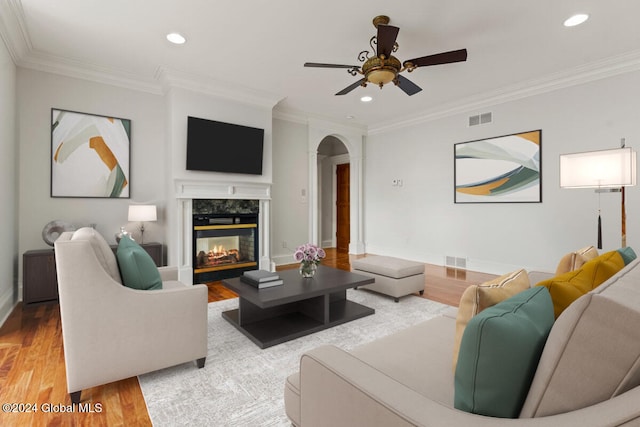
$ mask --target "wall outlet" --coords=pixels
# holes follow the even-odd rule
[[[282,241],[282,248],[287,248],[287,243],[286,241]]]

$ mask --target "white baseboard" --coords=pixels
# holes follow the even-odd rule
[[[13,290],[13,286],[4,292],[0,297],[0,327],[2,326],[14,309],[18,302],[18,299],[14,297]]]
[[[393,248],[378,246],[367,244],[367,253],[371,254],[395,257],[440,266],[445,266],[445,254],[417,253],[399,248]],[[467,258],[466,270],[490,274],[497,274],[499,275],[523,268],[530,270],[536,270],[530,266],[518,266],[510,264],[485,260]]]
[[[287,254],[276,255],[272,255],[271,259],[275,264],[276,265],[283,265],[292,264],[296,263],[291,253],[287,253]]]

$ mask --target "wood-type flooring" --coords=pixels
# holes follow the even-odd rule
[[[20,302],[0,329],[0,402],[3,406],[0,415],[0,426],[151,426],[144,399],[136,376],[130,378],[82,391],[81,405],[72,406],[67,393],[59,304],[53,303],[25,306]],[[486,281],[496,276],[436,266],[425,265],[425,292],[423,297],[447,304],[457,306],[462,293],[469,285]],[[339,253],[334,249],[328,249],[322,264],[350,271],[350,261],[359,257]],[[218,282],[208,284],[208,302],[232,298],[237,296]],[[295,263],[278,269],[298,268]]]

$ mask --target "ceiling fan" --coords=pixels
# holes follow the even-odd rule
[[[369,57],[369,51],[365,50],[359,53],[358,58],[363,66],[319,63],[305,63],[304,67],[333,68],[345,68],[352,76],[363,75],[361,79],[340,91],[335,95],[345,95],[359,86],[366,87],[369,82],[382,88],[385,84],[392,82],[410,96],[415,94],[423,89],[399,73],[404,71],[411,72],[419,67],[467,61],[467,49],[455,50],[421,57],[401,62],[393,54],[398,50],[399,46],[396,40],[399,31],[398,27],[388,25],[390,20],[389,16],[380,15],[373,18],[373,24],[378,33],[370,39],[370,46],[377,55]]]

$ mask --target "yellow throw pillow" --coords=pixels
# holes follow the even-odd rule
[[[552,297],[554,308],[554,314],[557,319],[560,315],[570,304],[581,296],[593,290],[619,271],[625,266],[624,260],[618,251],[612,251],[603,254],[583,264],[579,269],[562,274],[541,282],[536,286],[543,286],[547,287]]]
[[[562,274],[579,269],[583,264],[590,260],[595,258],[599,255],[597,249],[593,246],[589,246],[567,254],[561,259],[559,263],[555,274],[556,276]]]
[[[453,360],[453,368],[455,372],[460,345],[464,331],[470,319],[485,309],[505,300],[529,288],[530,286],[529,278],[526,270],[520,269],[479,285],[471,285],[464,292],[460,300],[456,321],[456,331],[454,343]]]

